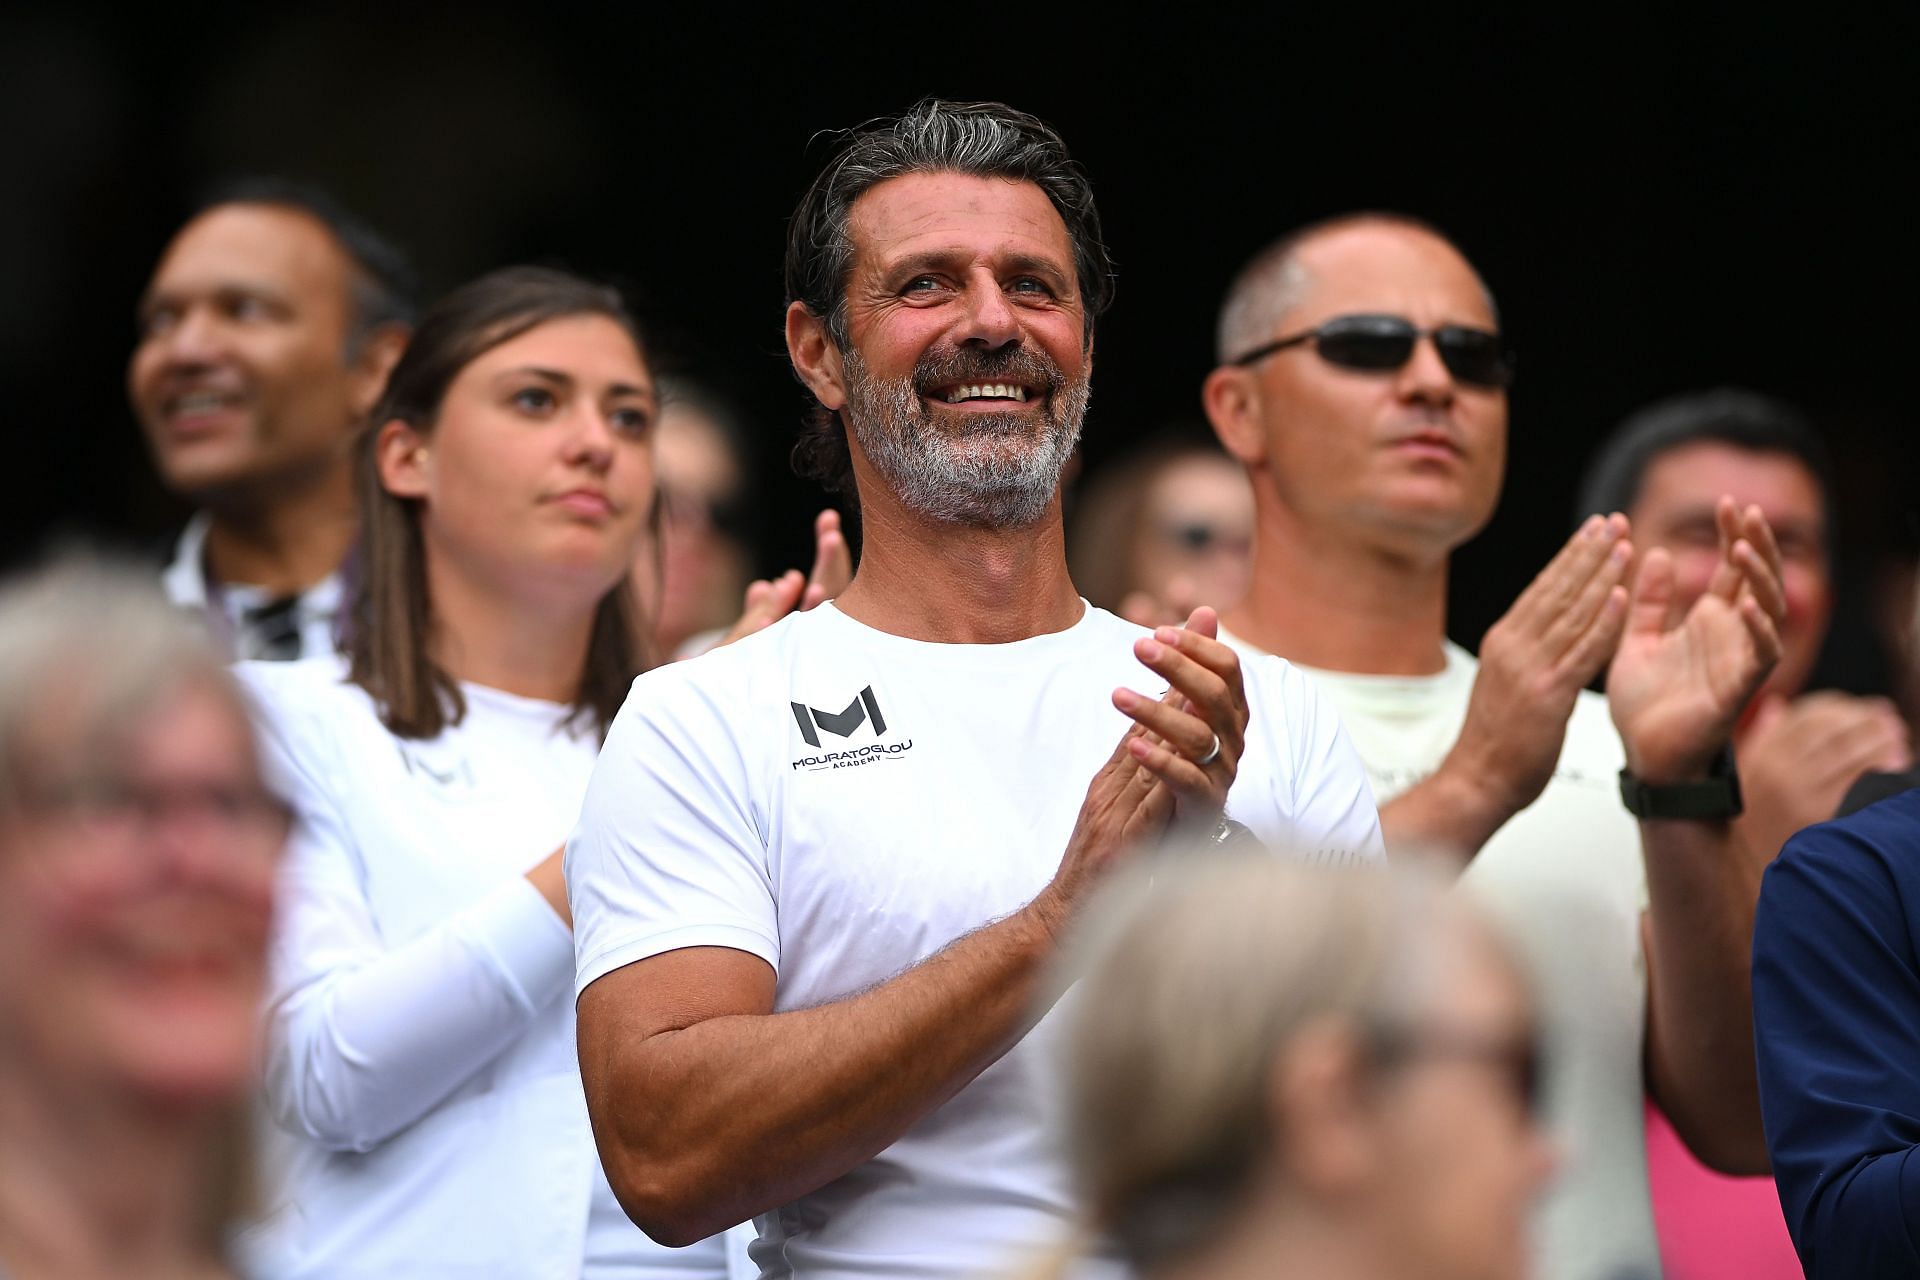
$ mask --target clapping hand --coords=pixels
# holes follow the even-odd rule
[[[1545,787],[1560,755],[1569,718],[1579,694],[1615,653],[1627,615],[1628,595],[1622,584],[1632,553],[1626,518],[1617,514],[1589,518],[1486,634],[1463,728],[1445,765],[1488,793],[1484,800],[1502,819],[1531,803]]]
[[[1136,733],[1126,745],[1134,759],[1173,790],[1185,812],[1217,816],[1224,808],[1227,793],[1236,775],[1250,716],[1237,654],[1218,638],[1218,616],[1212,608],[1194,608],[1185,627],[1164,626],[1135,642],[1135,657],[1170,683],[1167,695],[1155,701],[1124,687],[1113,692],[1114,705],[1135,721]]]
[[[1113,691],[1113,704],[1133,721],[1090,784],[1056,876],[1031,905],[1056,935],[1090,888],[1130,853],[1162,834],[1177,815],[1188,821],[1210,821],[1221,813],[1244,749],[1249,713],[1237,654],[1218,639],[1218,616],[1208,607],[1194,610],[1185,628],[1165,627],[1135,642],[1135,657],[1170,683],[1166,693],[1157,699],[1123,688]]]
[[[1779,553],[1771,531],[1757,505],[1740,512],[1731,498],[1722,496],[1716,511],[1722,557],[1705,593],[1681,615],[1671,559],[1662,548],[1646,552],[1639,565],[1623,635],[1607,679],[1610,711],[1623,740],[1629,770],[1645,782],[1661,785],[1703,778],[1731,735],[1735,723],[1780,656],[1779,625],[1785,614]]]
[[[1739,768],[1748,807],[1739,824],[1754,854],[1764,863],[1771,860],[1795,831],[1835,816],[1850,786],[1868,771],[1900,772],[1913,766],[1909,729],[1891,702],[1828,690],[1791,699],[1764,694],[1739,742]]]
[[[774,579],[753,581],[745,592],[742,615],[716,644],[718,648],[761,630],[792,612],[809,610],[843,592],[853,576],[849,549],[836,510],[826,509],[815,520],[816,555],[810,573],[803,577],[798,569],[790,569]]]

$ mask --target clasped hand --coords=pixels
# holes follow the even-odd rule
[[[1155,699],[1123,687],[1112,692],[1113,704],[1133,721],[1091,783],[1055,878],[1033,905],[1053,932],[1101,875],[1126,854],[1161,835],[1176,817],[1198,824],[1213,822],[1222,812],[1244,749],[1249,713],[1238,656],[1218,638],[1218,615],[1209,607],[1194,609],[1185,628],[1163,627],[1134,643],[1135,657],[1169,683],[1165,695]]]

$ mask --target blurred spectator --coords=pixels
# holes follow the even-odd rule
[[[359,451],[362,557],[345,657],[241,667],[259,703],[271,774],[298,814],[269,1015],[267,1093],[277,1119],[303,1141],[289,1180],[291,1204],[256,1239],[263,1275],[723,1276],[728,1267],[721,1239],[670,1254],[633,1228],[599,1171],[575,1062],[572,994],[573,950],[559,847],[576,816],[599,743],[643,661],[647,632],[625,583],[653,498],[650,442],[659,403],[637,329],[613,292],[559,272],[520,267],[486,275],[434,305],[394,372]]]
[[[342,588],[337,574],[355,529],[350,445],[406,341],[412,310],[410,271],[395,249],[324,194],[274,180],[238,183],[205,205],[170,242],[139,305],[139,336],[128,369],[129,395],[165,487],[197,505],[162,581],[175,603],[203,610],[237,657],[284,659],[331,651]]]
[[[678,656],[685,647],[697,652],[709,647],[738,616],[741,599],[753,575],[750,530],[754,491],[743,431],[731,408],[709,389],[692,382],[663,380],[661,411],[654,438],[654,462],[659,490],[660,596],[654,629],[659,653]]]
[[[1911,763],[1907,729],[1890,700],[1804,690],[1830,623],[1833,600],[1833,471],[1824,445],[1809,423],[1789,405],[1749,391],[1726,388],[1663,400],[1633,414],[1600,446],[1584,479],[1577,514],[1625,512],[1640,548],[1665,547],[1673,557],[1679,601],[1687,605],[1707,590],[1721,551],[1714,512],[1721,493],[1762,508],[1780,549],[1785,607],[1781,661],[1744,715],[1735,739],[1747,810],[1735,823],[1758,866],[1770,861],[1794,831],[1833,816],[1848,787],[1869,770],[1901,770]],[[1711,1171],[1692,1156],[1658,1108],[1648,1103],[1648,1159],[1652,1194],[1667,1280],[1762,1280],[1800,1275],[1772,1178],[1729,1178]]]
[[[252,1090],[275,870],[287,829],[286,809],[263,788],[241,694],[202,630],[169,605],[145,571],[74,562],[0,588],[0,1272],[13,1278],[231,1276],[226,1237],[248,1200],[246,1108]]]
[[[1079,981],[1061,1005],[1070,1168],[1087,1209],[1085,1247],[1117,1253],[1138,1280],[1257,1280],[1284,1275],[1333,1280],[1520,1280],[1529,1275],[1528,1212],[1549,1171],[1550,1157],[1535,1114],[1536,1048],[1527,992],[1514,966],[1487,928],[1429,879],[1308,867],[1255,852],[1174,851],[1127,872],[1092,903],[1055,982]]]
[[[1737,743],[1748,808],[1739,825],[1755,856],[1769,861],[1793,831],[1833,816],[1849,785],[1868,770],[1899,771],[1912,763],[1908,731],[1890,700],[1804,690],[1832,617],[1834,516],[1830,460],[1820,438],[1797,410],[1747,390],[1721,389],[1663,400],[1632,415],[1600,447],[1583,482],[1579,513],[1624,511],[1640,548],[1665,547],[1673,555],[1679,599],[1686,606],[1706,590],[1718,555],[1713,507],[1721,493],[1760,507],[1777,536],[1786,606],[1781,662],[1743,717]]]
[[[1245,653],[1276,652],[1306,667],[1330,693],[1373,778],[1389,847],[1446,849],[1466,861],[1463,880],[1513,933],[1537,983],[1550,1056],[1545,1115],[1570,1156],[1542,1211],[1543,1276],[1582,1280],[1656,1271],[1641,1114],[1643,1090],[1667,1100],[1695,1145],[1732,1169],[1765,1168],[1753,1079],[1746,965],[1755,887],[1726,818],[1739,810],[1730,777],[1716,766],[1738,714],[1777,656],[1778,572],[1760,513],[1720,507],[1716,587],[1683,613],[1672,605],[1673,569],[1663,552],[1646,556],[1631,597],[1624,585],[1632,553],[1623,519],[1587,521],[1485,637],[1478,660],[1445,636],[1449,557],[1489,520],[1503,480],[1511,360],[1487,286],[1454,246],[1426,225],[1394,215],[1350,215],[1298,231],[1263,251],[1237,276],[1224,303],[1205,403],[1217,434],[1251,474],[1258,518],[1252,587],[1221,633]],[[1631,771],[1640,823],[1622,806],[1622,764]],[[1583,691],[1611,657],[1608,699]]]
[[[838,594],[851,578],[852,564],[837,512],[827,509],[815,517],[815,560],[807,576],[793,569],[774,579],[752,581],[748,529],[753,491],[743,437],[731,410],[715,394],[698,384],[663,379],[661,414],[653,443],[658,492],[650,536],[643,539],[633,567],[633,581],[644,616],[656,618],[654,653],[667,658],[688,658],[751,633],[792,611],[810,609]]]
[[[1199,604],[1223,610],[1238,603],[1245,591],[1250,567],[1254,518],[1252,498],[1244,471],[1212,441],[1167,437],[1150,443],[1104,466],[1084,483],[1073,504],[1067,530],[1069,566],[1076,584],[1089,601],[1146,627],[1183,621]]]

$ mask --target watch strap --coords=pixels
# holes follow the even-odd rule
[[[1662,785],[1649,784],[1622,768],[1619,777],[1622,802],[1629,812],[1642,819],[1710,821],[1730,819],[1742,813],[1744,807],[1731,745],[1727,745],[1715,758],[1708,777],[1699,781]]]

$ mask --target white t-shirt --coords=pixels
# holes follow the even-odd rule
[[[759,956],[776,970],[779,1012],[836,1001],[894,976],[966,933],[1027,904],[1054,874],[1088,785],[1130,723],[1109,701],[1116,685],[1157,696],[1165,684],[1131,654],[1142,630],[1092,606],[1071,629],[1001,645],[947,645],[918,642],[862,626],[827,604],[714,653],[642,675],[609,733],[567,861],[581,989],[618,967],[685,946],[724,946]],[[824,1187],[759,1218],[754,1256],[769,1277],[952,1277],[983,1272],[1056,1235],[1071,1209],[1066,1172],[1048,1129],[1046,1020],[1021,1043],[878,1156]],[[1256,711],[1228,811],[1262,838],[1329,859],[1377,859],[1379,829],[1366,778],[1326,699],[1282,660],[1246,663],[1246,687]]]
[[[1536,1239],[1543,1280],[1600,1280],[1660,1273],[1645,1167],[1643,1049],[1647,985],[1638,924],[1648,895],[1638,825],[1619,800],[1618,779],[1624,753],[1603,696],[1583,691],[1577,700],[1555,771],[1540,798],[1501,827],[1475,857],[1462,878],[1522,953],[1537,993],[1546,1052],[1545,1114],[1561,1160],[1540,1209]],[[1335,702],[1383,805],[1434,771],[1459,735],[1478,666],[1472,655],[1448,643],[1445,671],[1429,678],[1361,675],[1305,668]],[[1245,655],[1261,652],[1238,637],[1227,637]]]
[[[283,877],[270,998],[266,1085],[269,1108],[293,1137],[282,1206],[248,1242],[250,1273],[268,1277],[624,1277],[630,1280],[717,1280],[728,1272],[721,1239],[676,1251],[655,1245],[625,1218],[598,1167],[578,1075],[571,987],[571,934],[523,875],[558,846],[572,825],[597,752],[593,730],[564,724],[569,708],[467,684],[465,719],[429,742],[397,739],[380,723],[369,695],[343,679],[343,661],[330,657],[290,663],[245,663],[237,669],[255,701],[269,780],[298,813]]]

